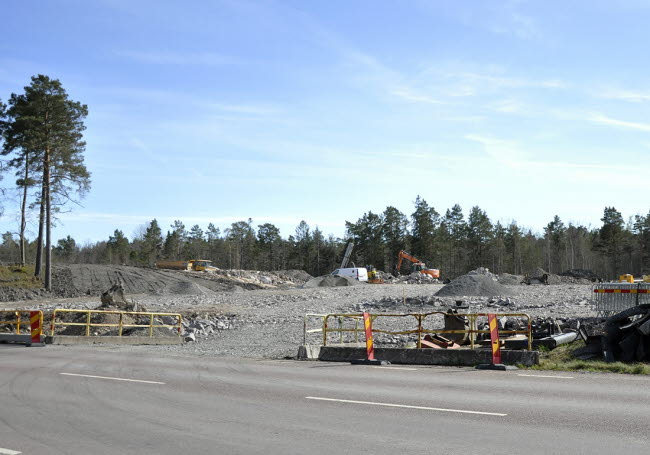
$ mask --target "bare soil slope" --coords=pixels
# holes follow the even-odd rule
[[[53,279],[53,294],[65,297],[74,297],[84,295],[99,295],[117,282],[121,282],[127,294],[180,295],[198,295],[205,294],[210,291],[198,285],[192,280],[176,272],[126,266],[100,265],[92,264],[72,264],[70,265],[56,267]]]

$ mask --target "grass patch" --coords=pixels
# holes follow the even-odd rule
[[[539,370],[574,371],[604,372],[613,373],[650,375],[650,364],[646,363],[627,363],[619,362],[607,363],[601,360],[579,360],[572,357],[571,352],[576,349],[585,345],[584,341],[580,340],[569,344],[562,345],[552,351],[540,352],[540,364],[529,368]]]
[[[27,289],[38,289],[43,287],[43,284],[41,280],[34,277],[34,272],[35,268],[34,265],[27,265],[25,266],[0,266],[0,287],[7,287]]]

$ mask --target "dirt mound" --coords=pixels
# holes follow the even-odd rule
[[[592,282],[598,282],[600,278],[596,273],[591,270],[587,269],[571,269],[558,274],[562,277],[567,277],[572,278],[576,280],[582,280]]]
[[[58,266],[54,268],[53,295],[64,297],[73,297],[85,295],[100,295],[116,283],[122,283],[125,294],[184,295],[205,295],[206,289],[178,273],[137,267],[90,264],[70,264],[63,266]]]
[[[508,289],[488,275],[480,274],[467,274],[459,277],[453,280],[438,291],[435,295],[443,297],[448,296],[502,296],[510,294]]]
[[[296,283],[304,283],[308,281],[313,278],[310,274],[302,270],[283,270],[276,272],[279,277],[288,281]]]
[[[521,284],[523,280],[523,276],[518,275],[514,275],[506,273],[502,273],[498,275],[498,282],[504,285],[517,285]]]
[[[327,275],[319,277],[313,278],[305,283],[301,288],[331,287],[352,286],[358,285],[364,283],[349,277]]]
[[[541,283],[545,284],[554,285],[562,284],[564,282],[559,275],[549,273],[542,268],[538,267],[532,271],[528,274],[528,278],[531,284],[537,284]]]

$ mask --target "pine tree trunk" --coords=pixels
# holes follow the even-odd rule
[[[41,278],[43,255],[44,225],[45,221],[45,194],[46,192],[45,187],[45,183],[43,180],[41,191],[41,196],[39,216],[39,230],[38,235],[36,255],[35,270],[35,276],[38,278]]]
[[[28,189],[29,168],[28,166],[29,160],[29,156],[26,151],[25,158],[25,173],[23,185],[24,185],[22,202],[21,205],[21,213],[20,236],[20,256],[21,266],[25,267],[26,260],[25,241],[26,219],[26,204]]]
[[[51,205],[50,182],[50,151],[46,150],[44,173],[44,181],[46,185],[46,233],[45,256],[45,289],[49,291],[51,288],[52,263],[51,250]]]

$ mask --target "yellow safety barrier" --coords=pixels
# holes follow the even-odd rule
[[[57,309],[53,311],[51,326],[51,335],[55,335],[55,330],[56,326],[85,326],[85,336],[90,336],[90,327],[118,327],[118,336],[122,336],[123,328],[149,328],[149,338],[154,336],[153,328],[176,328],[179,337],[182,333],[182,314],[174,313],[140,312],[118,311],[84,310],[70,309]],[[95,323],[91,321],[92,314],[100,314],[105,315],[112,314],[119,315],[119,323]],[[63,313],[68,314],[70,313],[85,314],[86,318],[85,322],[74,322],[56,321],[57,315]],[[149,324],[133,324],[124,322],[124,315],[145,317],[149,317]],[[177,318],[177,324],[170,325],[168,324],[154,324],[154,317],[168,316]]]
[[[30,320],[30,313],[34,312],[38,313],[40,320],[40,325],[42,328],[43,322],[43,312],[39,310],[38,311],[30,310],[0,310],[0,325],[11,325],[15,327],[14,332],[16,334],[20,334],[21,326],[27,327],[28,331],[31,331]],[[5,315],[12,315],[16,319],[10,320],[5,320],[8,316]]]
[[[308,329],[309,318],[316,318],[321,319],[321,323],[325,326],[325,319],[332,315],[322,314],[305,314],[304,321],[303,344],[307,344],[307,340],[308,334],[313,333],[324,332],[322,327],[312,329]],[[360,324],[359,320],[355,319],[355,330],[354,331],[355,343],[359,343],[359,339],[358,335],[359,331],[363,331],[363,328],[359,329]],[[347,330],[343,330],[343,316],[337,319],[339,327],[340,337],[340,343],[344,343],[343,336],[343,332]],[[363,327],[363,324],[360,326]]]
[[[477,320],[481,317],[487,318],[488,313],[472,313],[468,314],[437,312],[429,312],[431,313],[375,314],[370,315],[373,325],[373,334],[406,335],[417,335],[417,347],[421,349],[423,334],[468,334],[471,350],[476,347],[476,334],[490,334],[490,330],[478,330]],[[325,347],[328,342],[328,334],[333,333],[338,333],[341,344],[345,333],[354,333],[355,342],[358,342],[358,334],[364,331],[363,314],[335,314],[321,315],[309,314],[305,316],[304,333],[305,345],[308,333],[322,332],[322,343]],[[439,329],[426,329],[424,325],[428,317],[435,315],[467,318],[470,328],[461,330]],[[381,318],[414,318],[413,322],[417,324],[416,328],[408,330],[397,331],[377,329],[374,321]],[[526,330],[499,330],[499,335],[507,335],[526,334],[528,342],[528,350],[532,350],[532,329],[530,316],[523,313],[497,313],[496,317],[518,317],[525,318],[527,322]],[[308,317],[319,317],[322,321],[322,328],[314,329],[307,329]],[[343,320],[352,320],[356,323],[354,328],[343,328]],[[330,319],[337,319],[338,327],[330,328]]]

